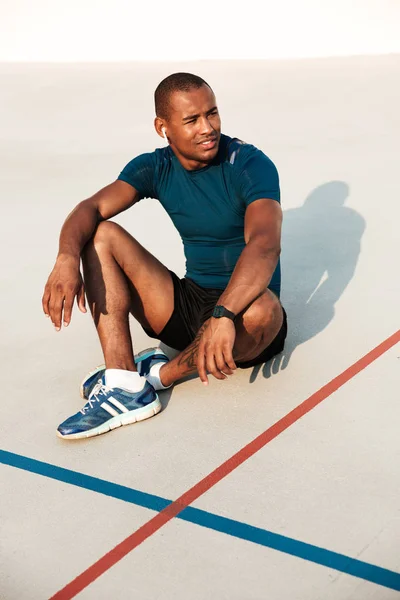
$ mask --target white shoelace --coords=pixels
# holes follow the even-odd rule
[[[113,389],[107,386],[103,383],[102,379],[99,379],[89,396],[88,401],[84,407],[80,411],[83,415],[88,410],[93,407],[95,403],[101,401],[100,395],[105,395]]]

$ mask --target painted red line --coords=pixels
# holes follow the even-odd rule
[[[400,329],[395,333],[315,393],[226,461],[137,530],[110,551],[54,595],[49,600],[69,600],[73,598],[145,540],[234,470],[249,458],[306,414],[400,341]]]

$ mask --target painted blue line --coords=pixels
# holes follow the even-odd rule
[[[375,565],[371,564],[322,548],[243,523],[187,506],[177,517],[207,528],[245,540],[333,569],[371,582],[388,588],[400,591],[400,574]]]
[[[345,555],[341,554],[240,522],[216,515],[212,513],[191,507],[186,507],[176,518],[244,540],[276,550],[353,576],[400,592],[400,574],[381,567],[358,560]],[[94,477],[6,451],[0,450],[0,463],[37,474],[127,502],[158,512],[173,502],[166,499]]]
[[[89,490],[146,508],[159,512],[173,502],[163,498],[143,492],[81,473],[40,461],[9,452],[0,450],[0,463],[11,466],[40,475],[66,483]]]

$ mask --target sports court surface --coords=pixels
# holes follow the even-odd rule
[[[0,431],[0,600],[87,599],[244,600],[395,600],[400,592],[400,426],[399,217],[400,56],[289,61],[174,64],[44,65],[1,65],[0,189],[2,205],[1,234],[1,325],[2,407]],[[163,144],[153,129],[153,92],[160,79],[177,70],[191,71],[207,79],[217,95],[224,132],[255,144],[274,160],[280,172],[284,221],[282,252],[283,284],[282,301],[288,313],[289,331],[285,352],[271,363],[237,373],[225,383],[213,380],[207,389],[195,377],[160,395],[165,410],[154,418],[86,441],[62,441],[54,434],[59,423],[82,406],[78,388],[83,375],[102,360],[91,318],[75,311],[70,328],[57,334],[40,311],[43,287],[55,259],[60,226],[73,205],[116,178],[129,159]],[[180,276],[185,272],[179,236],[156,201],[146,200],[116,219]],[[136,352],[154,344],[135,323],[131,323]]]

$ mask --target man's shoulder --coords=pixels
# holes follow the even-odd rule
[[[223,152],[225,161],[237,168],[243,165],[246,160],[254,154],[261,151],[253,145],[237,137],[232,137],[225,135],[221,135],[221,138],[223,146]]]
[[[173,154],[171,149],[168,145],[167,147],[157,148],[152,152],[149,153],[155,165],[164,165],[172,162]]]
[[[261,150],[252,144],[244,142],[241,138],[230,138],[224,141],[226,148],[226,156],[225,160],[232,175],[232,179],[246,199],[246,203],[250,204],[253,200],[263,197],[280,200],[279,183],[279,177],[277,169],[272,160]]]
[[[163,148],[156,148],[155,150],[139,154],[131,160],[131,163],[139,163],[144,165],[146,164],[150,167],[155,167],[163,163],[168,162],[172,159],[172,153],[169,147]]]
[[[166,157],[166,158],[170,157],[171,154],[173,154],[171,149],[169,145],[162,147],[158,147],[154,149],[153,153],[160,157]]]
[[[169,148],[159,148],[151,152],[143,153],[138,155],[127,164],[119,174],[118,179],[127,182],[139,191],[142,197],[148,197],[157,198],[157,185],[166,164],[170,159],[170,155]]]

